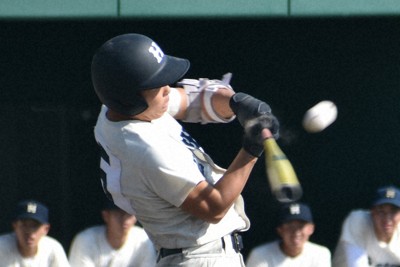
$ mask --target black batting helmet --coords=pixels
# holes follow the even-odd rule
[[[113,38],[104,43],[97,51],[93,58],[91,68],[92,81],[94,86],[95,91],[101,102],[111,109],[125,115],[135,115],[144,111],[148,106],[144,98],[140,95],[140,91],[157,88],[175,83],[182,78],[189,68],[190,65],[189,60],[165,55],[158,45],[151,39],[144,35],[131,33],[120,35]]]

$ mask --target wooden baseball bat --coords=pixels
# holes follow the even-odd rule
[[[276,199],[280,202],[290,202],[295,201],[301,198],[303,191],[293,167],[291,163],[278,145],[276,141],[273,137],[271,133],[268,129],[263,129],[262,135],[265,139],[264,140],[265,162],[266,166],[266,172],[271,190]]]

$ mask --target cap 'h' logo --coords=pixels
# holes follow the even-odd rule
[[[290,207],[290,213],[293,214],[300,214],[300,206],[297,204],[292,204]]]
[[[161,62],[164,55],[163,51],[160,48],[155,42],[152,42],[151,46],[150,46],[148,51],[155,57],[158,63],[160,63]]]
[[[388,198],[395,198],[396,194],[395,190],[391,189],[388,189],[386,192],[386,193],[385,197]]]
[[[35,214],[37,210],[37,205],[34,203],[28,203],[27,206],[27,212],[29,213],[31,213]]]

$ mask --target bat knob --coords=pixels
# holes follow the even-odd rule
[[[266,128],[264,128],[261,133],[261,135],[263,139],[264,140],[269,138],[273,138],[273,136],[270,130]]]

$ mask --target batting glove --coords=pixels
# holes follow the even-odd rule
[[[261,133],[263,129],[268,128],[272,124],[279,124],[277,120],[274,116],[270,115],[262,115],[258,117],[247,121],[245,125],[244,130],[243,146],[244,150],[250,154],[255,157],[260,157],[264,150],[264,139]]]
[[[266,103],[247,94],[239,92],[233,95],[230,100],[230,107],[237,117],[241,125],[245,128],[247,123],[251,120],[263,117],[265,127],[263,128],[268,128],[271,132],[274,138],[277,139],[279,138],[279,123],[275,116],[272,115],[270,106]]]

